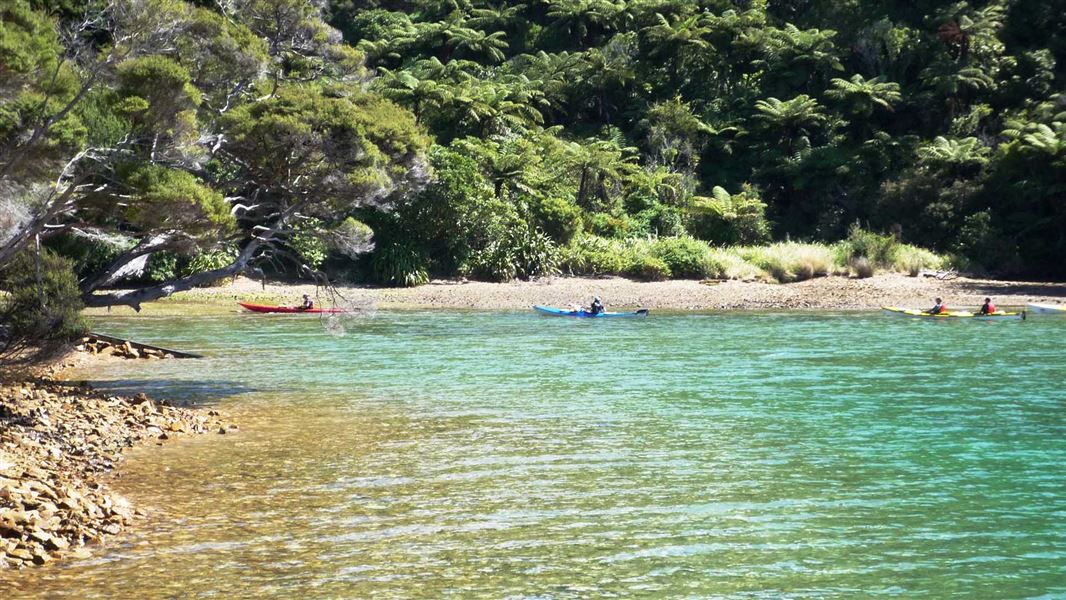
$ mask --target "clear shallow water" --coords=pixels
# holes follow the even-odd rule
[[[146,523],[91,560],[22,573],[15,581],[17,596],[60,598],[169,596],[192,597],[411,598],[785,597],[1062,598],[1066,589],[1066,319],[1034,318],[1025,323],[923,322],[872,314],[654,315],[646,321],[588,322],[517,313],[465,312],[382,312],[338,338],[327,336],[315,317],[241,315],[193,320],[116,318],[100,322],[98,330],[209,353],[208,360],[126,363],[88,375],[101,386],[122,390],[155,389],[181,399],[222,406],[242,428],[237,436],[212,436],[136,451],[114,485],[153,514]]]

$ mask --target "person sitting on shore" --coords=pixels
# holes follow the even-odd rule
[[[934,307],[924,312],[931,315],[936,315],[944,313],[947,311],[947,307],[944,304],[941,298],[937,297],[935,300],[935,304]]]
[[[588,312],[594,315],[597,315],[605,312],[605,308],[601,301],[600,296],[595,296],[588,310]]]
[[[989,297],[985,297],[983,305],[979,308],[979,314],[983,315],[987,315],[995,313],[997,309]]]
[[[301,307],[300,305],[300,310],[310,310],[314,308],[314,303],[308,294],[303,294],[303,301]]]

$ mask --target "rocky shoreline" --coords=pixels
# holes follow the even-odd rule
[[[40,374],[10,374],[0,385],[0,569],[42,565],[56,559],[89,557],[92,548],[131,524],[142,513],[109,488],[104,478],[121,460],[125,450],[139,444],[165,442],[185,435],[234,432],[237,426],[225,424],[220,413],[172,406],[166,401],[156,401],[143,394],[120,396],[99,392],[86,383],[72,384]]]

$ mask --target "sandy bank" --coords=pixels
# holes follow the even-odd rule
[[[160,443],[188,434],[229,431],[216,412],[173,407],[140,394],[133,396],[115,396],[96,391],[86,384],[65,383],[55,379],[55,369],[19,371],[0,364],[0,547],[0,569],[44,564],[59,557],[87,558],[91,547],[102,542],[107,536],[119,533],[135,519],[139,511],[108,487],[105,475],[119,463],[125,450],[139,443]],[[75,361],[122,359],[81,355],[74,356]],[[55,364],[70,365],[70,356]]]
[[[884,305],[919,307],[931,306],[934,298],[940,296],[952,307],[978,307],[984,297],[991,296],[999,306],[1023,306],[1028,302],[1066,303],[1066,283],[1037,283],[961,278],[945,281],[929,277],[910,277],[898,274],[882,274],[865,280],[834,276],[787,284],[736,281],[708,282],[681,280],[659,282],[640,282],[619,278],[583,278],[557,277],[528,282],[494,283],[440,280],[417,288],[378,288],[362,286],[341,286],[337,304],[383,308],[523,309],[535,304],[558,306],[587,301],[598,294],[609,307],[642,307],[664,310],[769,310],[773,309],[844,310],[876,309]],[[159,314],[236,309],[237,300],[277,304],[296,304],[304,292],[317,298],[320,305],[332,305],[331,299],[325,291],[306,284],[267,283],[265,287],[259,281],[240,278],[231,284],[180,293],[169,299],[144,306],[144,313]],[[117,306],[114,311],[131,311]]]

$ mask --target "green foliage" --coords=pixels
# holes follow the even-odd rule
[[[800,281],[837,272],[841,267],[836,260],[834,250],[827,246],[815,244],[804,244],[792,242],[783,242],[764,247],[743,247],[736,250],[740,256],[781,283]]]
[[[174,279],[179,276],[179,257],[173,253],[165,252],[156,252],[151,255],[147,261],[145,266],[144,275],[148,280],[156,283],[160,283]]]
[[[688,237],[665,237],[656,239],[651,246],[650,255],[664,262],[673,276],[677,278],[696,278],[717,277],[721,270],[718,265],[714,264],[707,243]]]
[[[491,241],[487,246],[472,253],[460,267],[460,273],[468,277],[491,281],[509,281],[516,278],[529,279],[534,277],[557,274],[560,257],[560,252],[552,239],[542,232],[523,225],[519,225],[511,228],[502,239]]]
[[[295,252],[301,261],[311,269],[319,269],[325,261],[329,250],[322,227],[322,221],[318,219],[309,219],[296,225],[293,232],[289,234],[286,245]],[[357,227],[354,222],[350,226]]]
[[[232,246],[228,246],[217,250],[200,252],[193,256],[181,270],[181,276],[186,276],[222,268],[232,263],[238,254],[238,249]]]
[[[698,238],[724,245],[752,245],[767,242],[770,237],[769,225],[765,215],[766,206],[752,186],[745,184],[738,194],[730,194],[723,188],[715,186],[710,197],[698,197],[690,208],[691,220],[688,229]]]
[[[580,231],[583,224],[582,210],[567,199],[550,196],[530,201],[534,224],[558,244],[566,244]],[[603,213],[592,215],[594,219]]]
[[[106,236],[92,237],[69,234],[65,234],[48,241],[47,246],[53,251],[59,255],[71,261],[74,272],[80,278],[86,278],[105,269],[120,255],[134,246],[136,242],[131,238],[123,236]]]
[[[414,287],[426,284],[429,280],[427,258],[414,248],[405,244],[392,244],[377,249],[374,253],[371,263],[372,273],[375,280],[380,283],[403,287]]]
[[[129,203],[124,215],[130,224],[143,231],[178,230],[195,237],[213,237],[231,232],[236,228],[236,221],[231,212],[228,204],[220,193],[208,187],[187,172],[155,165],[145,165],[135,168],[127,177],[128,184],[138,196],[138,201]]]
[[[853,224],[849,232],[848,238],[845,242],[849,261],[864,259],[875,267],[883,268],[892,264],[894,251],[898,243],[892,235],[884,235],[864,230],[857,224]]]
[[[77,338],[88,331],[88,323],[81,315],[82,303],[71,261],[44,249],[38,257],[34,251],[23,251],[0,272],[0,288],[7,292],[0,300],[0,354],[31,348],[41,351],[49,351],[64,343]]]
[[[661,281],[670,278],[673,274],[671,268],[667,262],[659,257],[647,254],[639,254],[632,257],[625,266],[623,273],[628,276],[641,280],[648,281]]]
[[[568,272],[575,275],[601,275],[622,274],[626,267],[627,251],[624,244],[621,240],[613,240],[595,236],[581,236],[572,241],[562,252],[561,267]]]
[[[379,202],[403,185],[428,142],[410,113],[375,95],[355,91],[338,97],[317,86],[293,85],[280,88],[275,95],[260,102],[245,104],[223,115],[223,123],[229,138],[229,152],[254,174],[259,184],[285,190],[321,211],[333,212],[353,210],[365,204]]]
[[[312,265],[328,265],[369,250],[371,234],[383,248],[404,247],[424,258],[425,272],[503,279],[553,272],[553,248],[561,247],[566,269],[662,277],[661,259],[674,277],[718,272],[792,280],[867,262],[870,269],[919,270],[934,260],[903,243],[964,254],[990,271],[1022,270],[1066,276],[1066,214],[1059,201],[1066,189],[1066,114],[1063,109],[1062,13],[1033,0],[935,3],[675,1],[671,0],[430,1],[170,0],[148,3],[149,10],[115,12],[114,29],[75,36],[84,47],[64,48],[57,29],[92,16],[95,4],[55,0],[14,0],[0,8],[0,142],[0,174],[20,193],[88,174],[83,193],[61,219],[140,240],[167,232],[201,249],[260,227],[282,226],[276,238]],[[711,251],[713,267],[679,269],[636,237],[699,239],[725,247]],[[744,256],[732,246],[752,248],[775,239],[813,240],[806,250],[790,246]],[[845,238],[839,264],[826,265],[816,246]],[[870,232],[848,233],[855,221],[894,235],[893,245]],[[91,144],[95,150],[59,178],[68,159]],[[307,219],[319,219],[315,232],[283,233]],[[343,231],[338,225],[353,214],[366,226]],[[344,42],[321,20],[322,13],[344,33]],[[611,249],[595,248],[598,237],[612,238]]]

